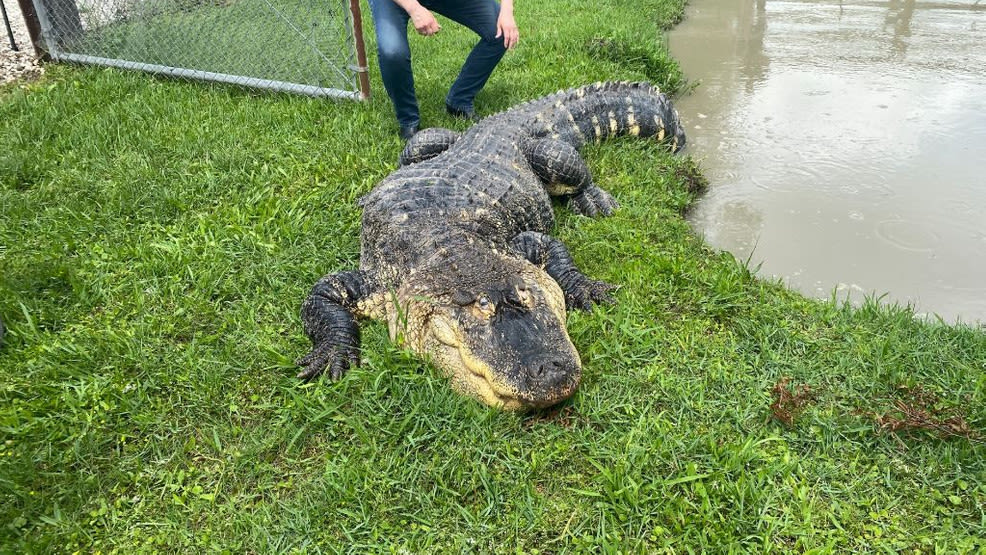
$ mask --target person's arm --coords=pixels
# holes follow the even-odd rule
[[[425,8],[416,0],[392,0],[408,13],[415,28],[418,33],[425,36],[430,36],[435,34],[442,28],[437,20],[431,12]]]
[[[509,49],[514,48],[519,40],[519,31],[514,19],[513,10],[513,0],[501,0],[500,12],[497,23],[497,32],[496,37],[498,38],[502,36],[504,40],[504,46]]]

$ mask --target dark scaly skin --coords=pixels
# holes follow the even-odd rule
[[[669,99],[647,83],[600,83],[550,95],[486,118],[462,134],[443,129],[426,129],[411,139],[400,158],[401,167],[378,184],[360,203],[363,209],[360,270],[327,275],[317,283],[302,308],[302,320],[314,350],[298,362],[305,368],[298,376],[308,380],[324,372],[336,379],[359,360],[359,317],[387,320],[392,337],[429,358],[451,378],[453,388],[495,406],[518,410],[548,406],[569,397],[578,385],[582,365],[565,329],[565,309],[587,309],[596,303],[611,301],[612,286],[586,277],[576,268],[565,245],[546,234],[555,222],[549,195],[567,196],[570,208],[587,216],[608,215],[619,206],[610,194],[596,186],[577,149],[589,142],[621,134],[657,138],[676,151],[684,146],[684,132]]]

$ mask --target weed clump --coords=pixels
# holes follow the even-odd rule
[[[782,377],[771,390],[775,400],[770,406],[772,417],[789,428],[793,427],[795,419],[807,406],[816,400],[815,392],[808,385],[801,385],[789,388],[790,377]]]
[[[897,390],[897,398],[891,400],[892,408],[882,413],[862,411],[862,415],[870,417],[874,422],[879,430],[893,433],[917,431],[928,431],[942,438],[961,437],[970,440],[979,440],[982,436],[974,430],[956,408],[945,405],[938,395],[924,387],[918,386],[899,386]]]
[[[688,158],[680,165],[674,169],[675,175],[685,186],[688,193],[695,196],[701,195],[707,191],[708,187],[708,179],[703,175],[699,166],[692,158]]]

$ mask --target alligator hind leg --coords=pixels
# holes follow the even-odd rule
[[[375,293],[372,281],[363,271],[348,271],[324,276],[316,283],[301,309],[301,317],[306,334],[311,339],[313,346],[311,352],[296,363],[305,368],[298,374],[298,378],[309,380],[325,372],[333,379],[338,379],[352,366],[359,365],[360,332],[356,320],[356,315],[364,315],[363,307]]]
[[[578,151],[568,143],[557,139],[541,138],[530,142],[525,149],[525,154],[529,164],[535,173],[545,184],[550,195],[569,195],[569,207],[576,213],[591,217],[611,215],[619,206],[618,202],[607,192],[593,183],[590,171]]]
[[[564,293],[567,308],[574,309],[588,310],[593,304],[610,303],[614,301],[609,292],[617,288],[616,286],[589,278],[576,267],[568,250],[561,241],[543,233],[528,231],[515,236],[510,246],[532,263],[541,267],[558,283]]]
[[[415,134],[407,143],[399,158],[399,166],[404,166],[424,161],[435,157],[447,150],[461,135],[457,132],[443,128],[426,128]]]

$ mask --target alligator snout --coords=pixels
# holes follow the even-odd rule
[[[523,385],[521,389],[530,404],[544,406],[556,403],[570,396],[575,390],[579,383],[581,374],[581,365],[577,359],[556,354],[551,354],[539,357],[531,361],[522,368],[519,374],[523,376]]]
[[[529,382],[544,383],[551,383],[557,381],[566,379],[574,373],[578,371],[578,367],[573,361],[557,356],[547,356],[535,361],[525,369],[527,376]]]

